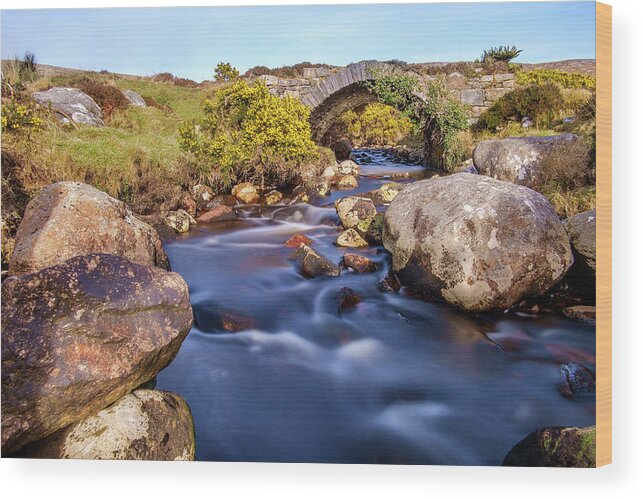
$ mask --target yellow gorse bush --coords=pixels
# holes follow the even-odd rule
[[[359,114],[351,110],[342,115],[342,121],[352,142],[358,146],[392,146],[404,139],[411,133],[413,127],[411,120],[393,107],[380,103],[371,103],[366,106],[363,112]]]
[[[22,129],[27,129],[40,128],[44,121],[38,116],[36,114],[36,108],[20,103],[12,99],[9,103],[2,105],[1,127],[3,131],[18,131]]]
[[[271,94],[262,79],[250,84],[238,77],[228,85],[217,90],[211,98],[205,100],[203,108],[205,117],[198,121],[182,123],[179,130],[181,147],[208,161],[216,176],[225,184],[244,179],[282,183],[294,176],[297,165],[315,158],[318,151],[311,137],[311,129],[308,121],[310,110],[297,100],[289,97],[281,98]]]
[[[576,89],[581,88],[594,89],[596,85],[596,81],[593,77],[577,72],[569,72],[552,69],[537,69],[526,71],[518,71],[516,74],[516,83],[520,85],[526,85],[535,84],[540,85],[550,83],[556,84],[569,89]]]

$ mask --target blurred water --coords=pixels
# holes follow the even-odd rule
[[[259,215],[249,208],[238,221],[201,226],[166,246],[173,268],[188,281],[196,322],[173,363],[158,376],[158,387],[178,392],[187,399],[195,419],[198,460],[304,462],[498,465],[511,447],[530,432],[542,426],[595,424],[594,394],[567,399],[558,392],[559,364],[576,360],[595,370],[595,329],[553,314],[529,317],[507,314],[470,316],[445,305],[424,302],[405,294],[380,293],[376,284],[387,272],[391,260],[381,247],[349,251],[367,255],[376,262],[378,271],[370,275],[344,271],[339,278],[304,279],[287,256],[292,250],[282,244],[295,233],[306,233],[315,249],[337,263],[347,250],[334,246],[339,224],[331,201],[354,191],[339,191],[315,203],[322,206],[274,207]],[[362,165],[359,191],[372,190],[400,172],[420,173],[419,167],[392,163],[379,153],[369,153],[372,163]],[[356,309],[339,314],[334,294],[344,285],[353,288],[365,299]],[[250,329],[235,333],[224,331],[221,317],[241,318]]]

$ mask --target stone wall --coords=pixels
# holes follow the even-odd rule
[[[391,67],[387,64],[376,61],[362,61],[343,68],[334,69],[320,68],[304,68],[304,78],[284,79],[269,75],[260,76],[266,83],[272,93],[279,96],[290,96],[299,99],[314,112],[311,121],[316,119],[323,122],[320,133],[322,133],[332,118],[336,117],[338,109],[331,109],[335,107],[344,109],[353,104],[348,99],[355,103],[365,102],[367,98],[352,96],[364,91],[358,83],[370,79],[372,69]],[[437,78],[444,78],[448,87],[453,91],[454,95],[470,108],[471,117],[470,124],[475,123],[481,114],[503,95],[515,87],[514,73],[486,73],[483,68],[476,68],[473,75],[465,75],[459,72],[453,72],[428,76],[421,76],[420,80],[429,80]],[[324,114],[330,114],[327,118]]]

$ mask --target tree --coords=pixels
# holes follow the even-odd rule
[[[225,62],[219,62],[215,69],[215,79],[220,82],[230,82],[235,80],[239,78],[239,71],[235,68],[229,63]]]

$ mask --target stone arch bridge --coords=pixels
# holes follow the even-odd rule
[[[262,76],[273,95],[290,96],[300,99],[311,111],[311,123],[314,140],[321,143],[333,123],[345,112],[377,100],[361,83],[373,79],[374,70],[382,70],[395,67],[391,64],[375,61],[362,61],[338,69],[316,68],[304,68],[303,78],[291,79],[284,79],[269,75]],[[503,95],[513,89],[515,84],[513,73],[502,73],[488,74],[481,68],[475,68],[472,74],[466,75],[456,71],[449,71],[454,65],[445,63],[429,63],[426,65],[432,67],[431,76],[418,76],[422,79],[428,80],[442,75],[447,85],[460,100],[470,108],[471,117],[469,122],[474,123],[481,114]]]

